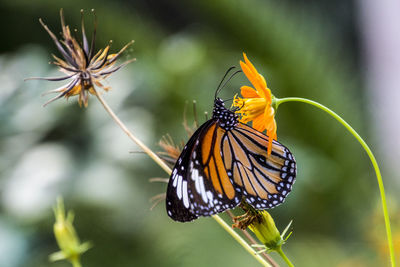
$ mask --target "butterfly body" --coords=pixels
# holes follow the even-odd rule
[[[272,153],[268,155],[267,151],[268,137],[248,126],[239,122],[237,114],[225,108],[222,99],[216,98],[214,103],[213,116],[198,129],[189,140],[178,159],[173,169],[168,186],[166,203],[167,213],[174,220],[184,222],[193,220],[201,216],[209,216],[235,207],[244,199],[256,209],[264,209],[271,208],[282,203],[290,191],[295,180],[296,172],[296,164],[293,156],[289,150],[278,142],[273,141]]]

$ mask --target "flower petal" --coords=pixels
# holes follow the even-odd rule
[[[265,127],[267,131],[267,135],[273,138],[276,137],[276,128],[277,130],[276,122],[274,118],[275,112],[273,108],[271,107],[265,109],[263,116],[265,119]]]
[[[257,71],[253,65],[248,59],[245,53],[243,53],[244,58],[245,62],[240,61],[240,64],[243,71],[248,79],[260,94],[264,94],[264,96],[267,92],[266,91],[267,85],[265,80],[263,76],[257,72]]]
[[[258,116],[253,119],[253,123],[252,127],[256,130],[261,132],[265,130],[266,129],[265,125],[266,127],[265,119],[263,115],[264,114],[262,114]]]
[[[264,117],[266,121],[265,126],[267,131],[266,132],[266,133],[269,138],[267,150],[268,151],[268,155],[270,155],[272,150],[272,146],[273,140],[277,140],[277,136],[276,132],[277,128],[276,122],[274,118],[274,109],[271,107],[266,109],[265,108]]]
[[[268,87],[267,89],[266,87],[265,92],[264,98],[266,99],[267,103],[271,104],[272,102],[272,96],[271,91]]]
[[[240,63],[242,70],[248,79],[258,92],[261,93],[262,91],[261,87],[262,88],[263,87],[262,84],[259,83],[258,79],[254,73],[252,73],[250,69],[246,64],[241,61],[240,62]]]
[[[239,89],[241,89],[241,95],[245,98],[259,98],[260,96],[254,88],[247,86],[243,86]]]

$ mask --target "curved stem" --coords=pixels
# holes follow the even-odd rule
[[[364,140],[360,136],[348,123],[337,114],[328,108],[317,102],[308,99],[293,97],[289,97],[281,99],[276,98],[276,108],[281,104],[287,102],[300,102],[312,105],[324,111],[330,115],[338,121],[354,136],[364,149],[368,155],[375,171],[378,184],[380,192],[386,231],[388,244],[390,253],[391,265],[393,267],[395,266],[395,257],[389,216],[388,212],[384,187],[380,170],[377,162],[371,150]]]
[[[293,267],[294,267],[294,266],[284,253],[281,247],[277,248],[279,249],[275,249],[275,250],[283,259],[287,264],[288,266]]]
[[[102,96],[96,90],[95,93],[96,96],[105,109],[122,130],[127,134],[129,138],[133,141],[152,159],[169,175],[171,175],[172,170],[168,167],[162,159],[158,157],[158,155],[151,150],[143,143],[131,133],[125,125],[118,117],[108,105]],[[217,215],[214,215],[213,218],[241,245],[259,262],[264,266],[270,267],[268,266],[272,266],[266,262],[260,255],[256,254],[254,250],[229,226],[222,218]]]
[[[129,138],[137,144],[148,156],[152,159],[165,171],[169,174],[171,173],[171,169],[167,166],[165,162],[160,159],[156,154],[137,138],[131,133],[125,125],[118,117],[108,105],[105,101],[103,97],[96,91],[95,90],[95,94],[98,99],[105,109],[122,130],[127,134]]]

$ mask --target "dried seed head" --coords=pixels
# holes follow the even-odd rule
[[[38,79],[52,81],[59,81],[70,80],[67,84],[52,90],[46,93],[57,93],[57,95],[44,104],[44,106],[62,97],[68,97],[78,95],[78,103],[87,107],[88,103],[88,94],[96,94],[95,86],[100,87],[107,92],[110,88],[103,85],[104,80],[110,75],[125,66],[131,62],[135,61],[135,59],[128,60],[120,65],[115,66],[115,62],[119,57],[129,46],[133,44],[133,40],[124,46],[117,54],[110,54],[110,47],[111,43],[104,48],[94,53],[96,36],[97,20],[95,14],[94,24],[94,28],[90,45],[85,33],[83,10],[81,10],[81,21],[82,41],[78,42],[76,37],[72,36],[69,26],[65,22],[63,10],[61,8],[60,13],[62,31],[61,33],[63,39],[59,40],[56,36],[40,18],[39,21],[53,40],[62,57],[62,58],[53,55],[54,60],[53,64],[59,67],[61,72],[67,75],[60,77],[35,77],[26,79]]]

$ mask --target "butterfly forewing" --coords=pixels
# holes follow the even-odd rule
[[[189,198],[189,190],[193,187],[188,183],[194,183],[189,180],[195,178],[195,182],[199,183],[200,178],[200,174],[198,170],[187,171],[190,166],[190,162],[195,163],[197,159],[193,160],[193,153],[200,143],[201,134],[207,130],[212,122],[208,121],[199,128],[192,136],[184,148],[174,167],[168,184],[166,202],[167,214],[173,219],[177,221],[190,221],[199,217],[191,211],[192,202]],[[189,179],[188,175],[192,176]]]
[[[183,222],[195,219],[199,216],[209,216],[237,206],[241,199],[235,191],[233,184],[226,172],[218,146],[214,145],[219,142],[224,132],[217,124],[216,120],[210,120],[200,127],[188,142],[181,154],[173,170],[167,191],[167,213],[172,219]]]

